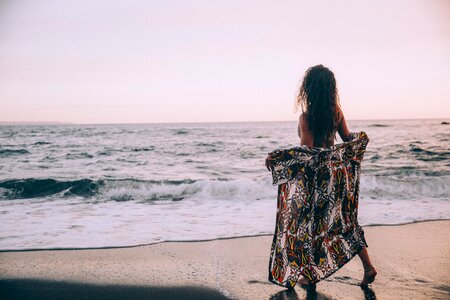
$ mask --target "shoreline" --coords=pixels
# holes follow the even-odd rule
[[[450,219],[418,222],[404,225],[364,227],[369,253],[378,273],[376,280],[366,291],[358,285],[362,277],[363,269],[358,258],[352,260],[330,277],[318,283],[315,291],[304,290],[298,284],[292,292],[268,282],[268,264],[272,235],[258,236],[194,242],[164,242],[156,244],[123,248],[67,250],[49,250],[0,252],[0,294],[6,299],[91,299],[93,294],[96,299],[107,299],[116,296],[131,299],[233,299],[302,299],[309,296],[319,299],[418,299],[448,299],[450,295],[450,253]]]
[[[239,239],[256,237],[273,236],[273,233],[268,233],[266,234],[260,234],[239,236],[227,237],[222,237],[207,239],[183,240],[172,240],[153,242],[141,244],[118,246],[87,247],[79,247],[81,248],[73,247],[47,248],[38,248],[16,249],[0,249],[0,253],[30,252],[41,251],[71,251],[94,250],[119,249],[124,249],[149,246],[165,243],[192,243],[207,242],[225,240]],[[438,219],[420,220],[403,223],[393,224],[371,224],[362,226],[363,228],[378,227],[394,227],[407,225],[420,223],[433,222],[446,221],[450,221],[450,217],[445,219]]]

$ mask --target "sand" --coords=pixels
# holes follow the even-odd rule
[[[71,250],[17,251],[0,253],[0,299],[228,299],[428,299],[450,299],[450,220],[424,222],[394,226],[373,226],[364,228],[369,246],[368,251],[379,275],[369,289],[363,290],[358,286],[363,272],[358,256],[331,277],[319,283],[315,290],[307,291],[298,286],[291,292],[268,282],[268,262],[272,236],[263,236],[238,238],[200,242],[169,242],[151,245],[126,248]]]

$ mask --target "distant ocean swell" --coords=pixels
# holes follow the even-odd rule
[[[428,162],[432,162],[447,161],[447,166],[449,166],[450,154],[450,149],[442,149],[442,147],[433,146],[429,147],[423,146],[421,141],[416,141],[410,144],[408,148],[397,149],[393,152],[390,152],[385,155],[385,158],[398,158],[408,156],[416,160]],[[127,147],[116,149],[110,149],[98,151],[94,153],[82,152],[70,152],[65,154],[65,159],[90,158],[112,155],[114,153],[148,152],[158,150],[158,148],[154,146],[148,146],[146,147]],[[0,145],[0,158],[5,157],[3,158],[18,156],[22,156],[33,153],[33,150],[22,148],[5,148],[5,145]],[[208,148],[205,152],[220,152],[215,147],[222,145],[223,143],[219,141],[215,143],[197,143],[195,147],[204,147]],[[255,152],[244,152],[240,154],[242,158],[255,157]],[[39,141],[26,146],[32,147],[35,146],[52,144],[49,142]],[[378,154],[368,159],[377,160],[381,158]],[[447,138],[439,140],[442,142],[448,142]],[[181,156],[186,156],[186,153],[177,153]],[[42,151],[42,149],[38,149],[37,152]],[[184,135],[188,133],[180,133]],[[255,138],[260,138],[259,136]]]

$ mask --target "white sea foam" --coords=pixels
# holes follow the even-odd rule
[[[3,225],[0,229],[0,249],[52,248],[67,247],[78,248],[133,245],[175,240],[200,240],[272,233],[275,225],[276,201],[276,186],[271,186],[270,177],[257,180],[242,179],[229,181],[203,180],[188,183],[170,184],[123,181],[106,184],[99,194],[92,198],[74,197],[50,201],[39,199],[28,199],[0,202]],[[360,197],[359,220],[362,225],[385,224],[400,224],[422,220],[450,218],[450,208],[449,201],[432,198],[412,199],[374,198],[362,192]],[[181,200],[173,201],[177,197],[185,197]]]
[[[376,199],[384,199],[388,198],[400,200],[401,199],[422,199],[426,197],[430,199],[435,198],[449,200],[450,198],[450,176],[428,177],[423,177],[419,178],[411,176],[406,176],[401,178],[397,178],[394,176],[383,176],[363,175],[361,177],[360,190],[362,195]]]
[[[153,201],[157,200],[162,201],[179,201],[185,199],[190,199],[210,201],[222,200],[245,201],[249,201],[265,199],[273,199],[274,195],[274,190],[270,184],[270,177],[266,177],[258,180],[252,180],[244,178],[235,180],[204,180],[180,182],[151,182],[127,180],[113,181],[106,181],[99,191],[98,199],[124,201],[135,200],[144,201]]]

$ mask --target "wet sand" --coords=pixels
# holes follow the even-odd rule
[[[450,220],[424,222],[395,226],[376,226],[364,228],[371,258],[379,273],[375,282],[367,290],[362,290],[359,285],[363,270],[358,257],[351,261],[331,277],[319,283],[315,291],[307,291],[298,286],[292,292],[267,282],[269,254],[272,236],[264,236],[228,239],[202,242],[171,242],[128,248],[73,250],[52,250],[0,252],[0,299],[7,299],[432,299],[450,299]]]

